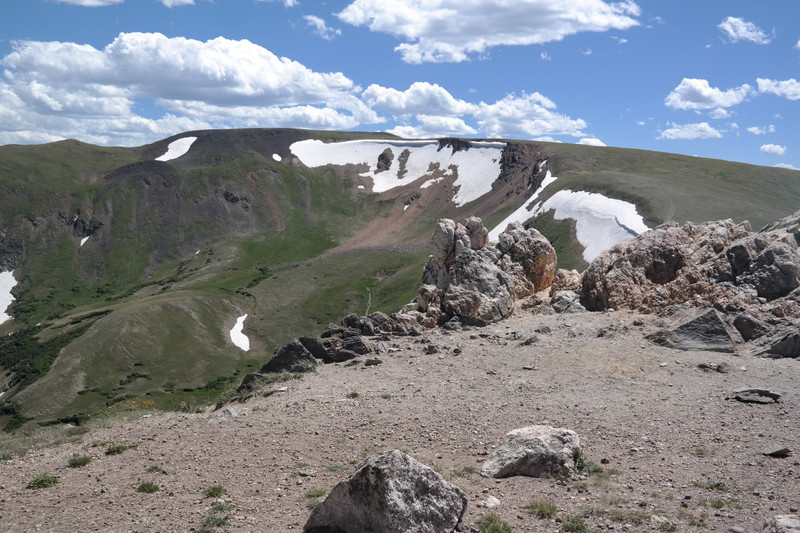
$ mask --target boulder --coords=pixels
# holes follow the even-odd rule
[[[335,486],[325,500],[314,508],[302,531],[308,532],[337,531],[344,533],[442,533],[455,531],[466,509],[467,498],[463,491],[445,481],[441,475],[398,450],[394,450],[369,457],[349,478]]]
[[[794,515],[778,515],[773,517],[764,524],[763,533],[800,533],[800,515],[792,514]]]
[[[551,299],[551,307],[558,313],[570,313],[583,312],[587,310],[580,303],[578,294],[572,291],[565,290],[555,292]]]
[[[513,430],[508,433],[505,439],[493,452],[481,469],[481,475],[485,477],[502,478],[513,476],[546,477],[570,476],[576,473],[574,457],[580,453],[580,442],[576,433],[571,430],[538,425]]]
[[[278,350],[273,357],[260,368],[259,373],[264,374],[268,373],[289,372],[297,373],[311,371],[317,366],[317,361],[312,353],[298,339],[294,339],[286,345]]]
[[[646,337],[657,344],[681,350],[699,350],[734,353],[736,341],[741,345],[741,339],[732,338],[732,329],[726,323],[724,316],[714,308],[691,309],[677,314],[673,319],[671,327],[656,332]]]
[[[525,229],[518,221],[508,225],[505,231],[499,235],[498,251],[509,256],[512,261],[520,264],[528,280],[532,281],[535,291],[540,291],[548,288],[552,285],[555,273],[557,260],[555,250],[546,238],[535,228]]]

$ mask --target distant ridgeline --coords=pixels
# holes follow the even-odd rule
[[[756,228],[793,212],[800,198],[796,171],[643,151],[522,141],[459,139],[406,140],[382,133],[330,132],[283,129],[189,131],[139,148],[108,148],[67,140],[41,146],[0,146],[0,302],[9,318],[0,323],[0,425],[7,429],[27,422],[76,421],[134,398],[145,398],[164,409],[213,402],[293,337],[320,332],[349,313],[394,312],[416,296],[429,252],[430,233],[440,219],[481,218],[493,241],[512,221],[537,228],[557,251],[559,267],[582,270],[605,249],[664,221],[747,220]]]

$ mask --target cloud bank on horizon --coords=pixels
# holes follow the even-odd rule
[[[325,3],[290,0],[259,0],[233,5],[201,0],[162,0],[145,3],[121,0],[11,0],[15,5],[0,26],[0,144],[40,143],[69,138],[104,145],[140,145],[184,131],[210,128],[281,127],[339,130],[387,131],[405,138],[453,136],[530,139],[677,152],[800,169],[800,127],[798,67],[800,63],[800,31],[789,23],[800,15],[800,5],[758,5],[738,0],[715,6],[684,2],[577,0],[428,0],[380,0],[331,0]]]

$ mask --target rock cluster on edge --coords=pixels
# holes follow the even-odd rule
[[[796,515],[779,515],[770,519],[764,526],[763,533],[800,533],[800,516]]]
[[[730,342],[737,344],[748,343],[745,352],[770,357],[800,357],[800,265],[800,211],[754,233],[748,223],[734,224],[731,220],[679,225],[674,222],[665,223],[631,240],[617,245],[600,255],[583,274],[581,292],[583,305],[592,310],[627,308],[646,313],[668,311],[675,306],[716,308],[721,314],[711,318],[720,320],[725,329],[733,332]],[[730,351],[728,340],[722,339],[726,351]]]
[[[325,500],[314,508],[302,531],[308,532],[377,533],[443,533],[455,531],[466,509],[467,498],[464,492],[444,480],[439,474],[400,451],[396,450],[369,457],[348,479],[336,485]]]
[[[548,241],[535,229],[526,229],[518,223],[511,223],[500,236],[497,245],[489,244],[487,231],[479,217],[470,217],[460,225],[449,219],[440,219],[431,238],[432,253],[423,273],[423,284],[416,299],[418,309],[413,311],[424,327],[436,327],[455,317],[481,325],[498,321],[512,314],[516,300],[551,287],[555,273],[556,253]]]
[[[576,473],[575,458],[581,451],[579,438],[573,430],[540,425],[536,425],[513,430],[508,433],[505,439],[493,452],[481,469],[481,475],[485,477],[500,478],[515,476],[544,477],[568,477]]]

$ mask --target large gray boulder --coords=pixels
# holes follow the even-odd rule
[[[493,452],[481,469],[481,475],[485,477],[500,478],[515,476],[544,477],[568,477],[576,473],[575,458],[581,451],[579,438],[575,432],[568,429],[540,425],[536,425],[513,430],[508,433],[505,439]]]
[[[463,491],[445,481],[439,474],[400,451],[394,450],[369,457],[348,479],[336,485],[325,500],[314,508],[303,530],[307,532],[373,533],[448,533],[454,531],[466,510],[467,498]]]
[[[777,515],[766,522],[763,529],[763,533],[800,533],[800,516],[796,515]]]
[[[657,344],[681,350],[699,350],[734,353],[736,345],[742,344],[743,340],[736,329],[728,325],[724,316],[714,308],[698,309],[690,308],[672,318],[672,326],[649,335],[648,338]]]

